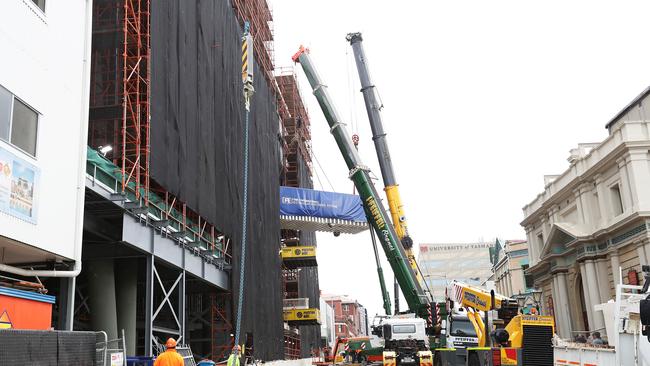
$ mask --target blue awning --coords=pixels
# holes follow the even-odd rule
[[[321,191],[301,188],[285,187],[280,187],[280,214],[286,216],[305,216],[337,219],[358,222],[367,222],[360,197],[356,195]]]
[[[356,195],[319,191],[309,189],[288,187],[280,187],[280,214],[282,229],[335,232],[355,234],[368,229],[368,225],[360,197]]]

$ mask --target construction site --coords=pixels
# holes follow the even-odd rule
[[[570,152],[568,169],[558,175],[544,175],[544,191],[523,207],[524,221],[514,224],[525,239],[470,242],[415,243],[405,212],[423,202],[402,203],[403,195],[391,156],[384,119],[384,104],[371,75],[362,32],[343,33],[350,61],[348,84],[363,102],[369,127],[358,132],[354,110],[337,109],[344,98],[348,109],[356,108],[354,98],[328,88],[327,78],[336,66],[301,44],[292,55],[275,55],[275,15],[268,0],[178,1],[128,0],[73,0],[66,4],[42,0],[6,0],[0,7],[0,43],[12,56],[0,62],[0,226],[0,365],[187,366],[268,364],[272,366],[378,365],[385,366],[461,366],[650,365],[650,101],[648,87],[606,124],[607,136],[599,143],[580,144]],[[328,133],[333,172],[348,179],[345,193],[336,192],[314,152],[312,135]],[[345,275],[341,289],[353,283],[355,294],[325,293],[320,285],[335,273]],[[340,241],[335,264],[318,255],[317,231],[328,245]],[[357,258],[349,248],[358,242],[369,243]],[[405,188],[422,178],[407,171]],[[400,140],[397,156],[403,158],[404,141]],[[358,147],[361,139],[373,142],[371,147]],[[344,122],[349,112],[353,129]],[[322,174],[332,189],[323,187]]]

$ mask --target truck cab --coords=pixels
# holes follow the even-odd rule
[[[447,324],[447,330],[446,343],[449,347],[459,349],[465,349],[471,347],[478,347],[478,338],[474,327],[465,312],[458,312],[451,315]]]
[[[431,354],[429,350],[429,338],[426,332],[426,320],[418,318],[413,314],[406,314],[384,319],[381,325],[381,332],[384,339],[384,365],[421,365],[430,363],[431,359]]]

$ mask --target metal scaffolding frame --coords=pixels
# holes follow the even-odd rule
[[[208,250],[214,253],[215,258],[221,258],[228,264],[231,258],[227,245],[229,241],[218,228],[150,178],[150,63],[150,0],[96,0],[93,5],[93,48],[91,60],[91,76],[90,117],[88,143],[94,149],[104,146],[112,146],[112,150],[105,155],[116,167],[115,172],[110,172],[118,179],[114,187],[116,191],[136,202],[138,206],[147,207],[154,211],[158,219],[167,221],[176,231],[170,234],[178,238],[187,237],[201,250]]]
[[[122,69],[123,73],[122,86],[122,99],[121,154],[121,188],[124,193],[128,186],[133,186],[137,200],[143,198],[147,206],[150,180],[149,175],[149,164],[150,142],[149,138],[150,102],[150,4],[149,0],[125,0],[124,5],[122,34],[123,38]]]
[[[284,185],[294,187],[304,186],[304,182],[299,182],[298,159],[299,155],[305,163],[308,170],[308,176],[311,180],[312,169],[311,128],[309,116],[306,108],[303,103],[299,90],[297,78],[293,68],[281,68],[276,78],[277,85],[279,89],[278,103],[280,114],[282,120],[283,134],[283,145],[285,149],[286,162],[283,169],[284,179]]]
[[[229,355],[230,351],[234,345],[234,338],[230,336],[234,328],[231,322],[232,306],[232,294],[229,292],[215,293],[211,295],[211,355],[213,360],[217,361],[225,359]]]
[[[146,305],[145,310],[145,356],[154,356],[154,351],[162,346],[168,336],[174,336],[179,344],[185,344],[186,318],[185,300],[186,276],[185,270],[181,270],[173,283],[168,288],[160,276],[153,256],[148,254],[146,261],[147,262],[146,287],[147,291],[145,301]],[[164,327],[155,321],[165,307],[170,311],[177,328]],[[156,289],[162,294],[159,303],[154,307],[154,303],[156,299]],[[177,303],[173,305],[170,299],[175,290],[177,293]]]

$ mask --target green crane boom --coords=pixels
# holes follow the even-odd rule
[[[308,52],[309,51],[302,47],[293,57],[293,61],[300,63],[323,113],[330,127],[330,131],[334,138],[349,170],[349,177],[353,182],[361,198],[368,221],[375,231],[395,276],[401,288],[410,310],[425,319],[430,318],[430,304],[412,269],[410,268],[406,254],[391,223],[388,215],[371,180],[368,168],[363,165],[357,151],[354,147],[345,125],[341,121],[329,95],[327,87],[321,80],[314,67]]]

